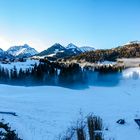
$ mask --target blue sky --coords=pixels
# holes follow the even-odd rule
[[[0,47],[5,50],[9,47],[15,45],[21,45],[26,43],[40,51],[49,47],[53,44],[57,42],[63,44],[61,45],[66,45],[71,42],[79,46],[91,46],[97,48],[110,48],[118,46],[133,40],[140,40],[140,0],[0,0]]]

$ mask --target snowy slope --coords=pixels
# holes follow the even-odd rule
[[[91,51],[96,50],[92,47],[86,46],[81,47],[77,47],[77,46],[71,43],[67,45],[69,46],[66,47],[66,49],[73,51],[73,52],[78,54],[79,53]]]
[[[38,60],[33,60],[27,59],[26,62],[12,62],[8,64],[9,63],[5,64],[4,64],[0,62],[0,67],[5,68],[9,70],[14,69],[15,66],[17,70],[18,71],[19,71],[21,67],[22,70],[30,69],[33,68],[36,63],[38,66],[39,62]]]
[[[0,47],[0,53],[3,53],[4,52]]]
[[[7,58],[13,58],[12,55],[9,54],[5,51],[0,48],[0,59]]]
[[[140,44],[140,41],[136,40],[135,41],[131,41],[123,45],[129,45],[136,44]]]
[[[36,55],[39,56],[53,56],[57,54],[58,52],[62,52],[66,51],[66,48],[59,44],[60,43],[55,43],[54,45],[47,49],[43,51]]]
[[[75,45],[71,43],[67,45],[66,49],[73,52],[75,54],[80,54],[82,52],[80,48]]]
[[[83,52],[93,51],[96,50],[92,47],[84,46],[79,48],[81,49],[80,50]]]
[[[106,132],[104,129],[104,134],[105,140],[109,140],[109,138],[113,138],[116,140],[140,140],[140,131],[137,125],[133,120],[140,117],[140,100],[139,102],[140,94],[139,95],[140,87],[140,79],[134,79],[130,76],[125,77],[126,73],[131,75],[131,71],[140,71],[140,68],[134,70],[131,69],[123,72],[122,76],[119,80],[118,84],[114,86],[106,86],[107,82],[105,80],[103,85],[98,85],[89,87],[89,89],[81,90],[75,90],[67,89],[59,87],[46,86],[36,87],[18,87],[14,86],[0,85],[0,100],[1,98],[0,107],[0,111],[12,111],[17,113],[19,115],[17,117],[8,115],[0,114],[0,118],[4,118],[8,122],[10,123],[13,129],[16,129],[19,134],[19,136],[25,140],[55,140],[58,135],[66,130],[71,124],[74,121],[79,117],[79,112],[82,111],[84,116],[91,112],[102,117],[104,123],[104,127],[109,129]],[[121,125],[117,124],[116,121],[122,118],[126,120],[126,125]],[[112,82],[112,76],[109,76],[109,81]]]
[[[7,51],[7,53],[13,55],[15,57],[29,57],[34,55],[38,53],[34,48],[32,48],[26,44],[22,46],[16,46],[10,47]]]
[[[0,57],[3,57],[5,53],[0,47]]]

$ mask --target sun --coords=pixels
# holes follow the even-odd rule
[[[0,36],[0,48],[4,50],[7,50],[9,48],[10,44],[10,40],[6,38]]]

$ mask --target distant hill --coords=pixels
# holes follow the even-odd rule
[[[131,41],[133,42],[130,42],[122,46],[117,47],[112,49],[101,49],[93,51],[83,53],[76,56],[70,58],[69,60],[84,60],[90,62],[105,61],[105,60],[110,61],[114,61],[118,58],[136,58],[140,57],[140,42],[136,41]]]
[[[65,47],[58,43],[56,43],[47,49],[39,53],[33,48],[26,44],[18,46],[14,46],[10,47],[7,51],[3,51],[0,47],[0,59],[11,58],[26,58],[35,56],[36,57],[42,58],[46,57],[51,59],[54,60],[61,58],[66,58],[70,57],[75,56],[84,52],[90,51],[94,49],[95,48],[89,47],[78,47],[75,45],[71,43],[69,44]]]

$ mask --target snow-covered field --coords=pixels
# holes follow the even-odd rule
[[[120,58],[122,59],[117,59],[118,64],[121,64],[122,66],[122,64],[126,67],[139,67],[140,65],[140,58]]]
[[[33,60],[27,59],[27,61],[25,62],[11,62],[10,64],[6,63],[8,64],[4,64],[0,62],[0,67],[5,68],[7,68],[9,70],[14,69],[15,66],[18,72],[19,71],[21,67],[22,71],[23,70],[29,69],[34,67],[35,64],[39,64],[39,61],[37,60]]]
[[[108,140],[109,138],[113,138],[116,140],[140,140],[140,130],[133,119],[140,118],[140,79],[132,78],[132,71],[140,71],[139,67],[137,69],[130,69],[123,72],[122,76],[119,80],[118,84],[114,86],[106,86],[105,84],[101,86],[92,86],[87,89],[83,90],[73,90],[60,87],[47,86],[33,87],[22,87],[14,86],[0,85],[0,111],[7,111],[16,112],[18,116],[15,116],[0,114],[0,118],[4,118],[6,122],[10,123],[13,129],[16,129],[20,137],[26,140],[52,140],[57,139],[58,134],[65,132],[68,127],[71,126],[72,122],[77,120],[79,116],[79,112],[82,111],[84,115],[92,112],[96,115],[99,115],[103,120],[105,128],[108,128],[108,131],[104,131],[105,140]],[[120,125],[115,122],[119,119],[126,119],[126,125]],[[115,80],[110,78],[111,81]]]

